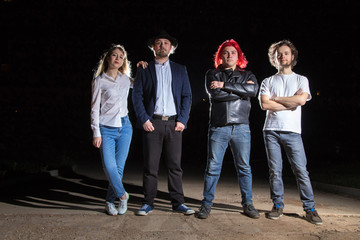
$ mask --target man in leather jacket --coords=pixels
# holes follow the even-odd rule
[[[257,210],[254,208],[252,200],[252,176],[250,164],[249,165],[251,138],[249,124],[249,116],[251,105],[250,98],[256,96],[259,87],[255,75],[249,71],[244,70],[247,64],[247,61],[237,42],[231,39],[226,41],[220,45],[215,56],[215,69],[209,70],[206,74],[205,85],[210,101],[210,118],[208,136],[208,149],[207,164],[205,172],[204,188],[202,204],[196,217],[203,219],[207,218],[210,213],[212,204],[215,194],[215,189],[220,176],[224,155],[228,145],[230,146],[233,156],[242,198],[242,205],[244,210],[244,214],[252,218],[259,218],[260,216]]]

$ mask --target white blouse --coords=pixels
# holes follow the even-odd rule
[[[113,127],[122,127],[121,118],[126,116],[129,113],[127,108],[128,104],[127,100],[128,98],[129,89],[132,88],[133,83],[127,75],[126,75],[119,72],[115,79],[109,76],[104,73],[93,80],[92,85],[91,117],[91,127],[93,131],[93,137],[100,137],[101,135],[99,125],[100,124]]]

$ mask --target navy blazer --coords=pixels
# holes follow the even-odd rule
[[[150,61],[146,69],[144,69],[140,66],[138,66],[132,93],[132,98],[134,109],[137,119],[137,127],[142,128],[143,124],[148,120],[151,119],[154,113],[157,88],[157,80],[155,66],[155,61]],[[182,65],[173,62],[169,60],[170,61],[170,65],[172,77],[172,89],[177,115],[176,121],[183,123],[186,127],[189,117],[191,105],[191,89],[186,67]]]

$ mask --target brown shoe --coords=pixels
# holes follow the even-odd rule
[[[271,211],[267,214],[267,218],[275,220],[279,219],[283,214],[283,209],[279,208],[278,205],[274,205]]]
[[[310,209],[312,210],[308,210],[306,211],[306,215],[305,217],[309,222],[317,225],[321,225],[323,223],[322,220],[315,209]]]

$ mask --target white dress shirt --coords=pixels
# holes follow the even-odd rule
[[[93,80],[92,85],[91,117],[91,127],[93,131],[93,137],[100,137],[101,135],[99,125],[100,124],[113,127],[122,127],[121,118],[126,116],[128,113],[128,102],[127,102],[129,90],[132,86],[132,82],[128,76],[119,72],[115,79],[109,76],[104,73]]]
[[[157,87],[155,107],[154,114],[164,116],[172,116],[177,114],[174,100],[172,90],[172,77],[170,65],[169,60],[162,64],[159,61],[155,60],[155,65],[157,81]]]

